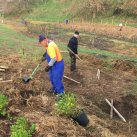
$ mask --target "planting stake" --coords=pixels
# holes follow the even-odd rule
[[[0,66],[1,69],[8,69],[8,67],[4,66]]]
[[[2,83],[13,82],[13,80],[8,80],[4,81],[0,81],[0,83]]]
[[[110,103],[108,99],[105,99],[105,100],[108,104],[109,106],[113,108],[113,109],[121,119],[125,122],[126,122],[125,118],[121,115],[115,107]]]
[[[2,79],[4,78],[0,78],[0,81],[4,80]]]
[[[5,69],[0,69],[1,72],[5,72]]]
[[[99,80],[100,78],[100,69],[98,69],[97,72],[96,78]]]
[[[112,107],[111,106],[110,115],[111,120],[113,117],[113,107]],[[113,106],[113,100],[112,98],[111,101],[111,105]]]

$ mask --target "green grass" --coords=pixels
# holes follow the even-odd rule
[[[126,93],[128,94],[132,94],[137,95],[137,78],[133,83],[133,85],[128,89],[127,89]]]
[[[116,58],[126,60],[133,62],[136,62],[137,64],[137,58],[136,57],[132,57],[125,55],[119,54],[112,52],[107,51],[98,49],[89,49],[80,47],[79,49],[79,53],[93,54],[105,56],[104,57]],[[66,50],[67,48],[65,44],[64,43],[60,43],[60,45],[59,45],[62,50]]]
[[[36,46],[37,40],[38,39],[30,38],[20,33],[18,33],[11,28],[10,28],[5,25],[0,25],[0,36],[1,34],[0,41],[0,49],[1,54],[5,54],[5,55],[13,53],[20,54],[26,58],[28,58],[27,59],[32,57],[34,60],[34,58],[37,59],[41,57],[44,52],[44,49],[42,47]],[[131,61],[133,62],[137,62],[137,58],[135,57],[131,57],[126,55],[118,54],[116,53],[103,50],[95,49],[88,49],[80,47],[79,50],[80,53],[84,53],[91,54],[101,55],[106,57],[122,59]],[[67,48],[67,47],[64,43],[60,42],[57,43],[61,50],[66,50]],[[67,62],[68,62],[69,58],[68,56],[64,56]],[[23,51],[24,48],[24,51],[25,55],[22,55]]]
[[[65,22],[66,19],[70,19],[70,22],[73,18],[73,17],[79,8],[80,4],[83,1],[77,1],[77,5],[72,2],[71,0],[69,2],[68,0],[64,2],[63,0],[63,2],[56,0],[50,0],[45,3],[34,6],[32,12],[23,17],[29,20],[39,21],[52,22]],[[128,26],[137,27],[137,25],[136,23],[132,23],[128,22],[128,20],[132,20],[136,21],[137,20],[136,16],[131,15],[131,16],[120,15],[118,16],[113,16],[113,9],[109,14],[111,15],[107,16],[109,15],[99,15],[94,19],[92,19],[92,15],[90,18],[87,18],[87,21],[92,22],[107,24],[118,25],[121,23],[123,23],[123,25]],[[83,21],[83,17],[79,17],[75,16],[74,20],[75,19],[80,22],[81,18]],[[74,5],[76,5],[75,8],[74,7],[73,9]],[[86,14],[85,15],[86,17]]]
[[[60,3],[62,2],[55,0],[49,0],[51,1],[46,1],[48,2],[44,4],[44,3],[41,5],[36,6],[38,7],[34,7],[33,11],[27,16],[27,19],[32,20],[44,21],[53,22],[63,22],[66,20],[64,19],[69,19],[71,16],[70,11],[69,13],[68,9],[71,4],[71,1],[64,2]],[[26,16],[25,17],[26,19]]]
[[[19,54],[25,57],[33,57],[40,56],[38,55],[42,52],[42,48],[40,48],[37,46],[36,45],[38,41],[36,40],[38,39],[30,38],[20,33],[18,33],[11,28],[7,27],[9,26],[4,25],[0,25],[0,52],[2,56],[2,54],[4,55],[11,54],[15,53],[13,54]],[[24,55],[22,55],[23,53],[24,51]],[[44,49],[43,52],[44,54]]]
[[[118,16],[113,16],[113,11],[115,7],[119,7],[120,6],[119,1],[110,0],[109,4],[113,7],[109,8],[108,6],[108,10],[103,14],[98,14],[94,20],[92,17],[92,13],[91,16],[89,16],[87,11],[83,14],[85,15],[79,15],[79,10],[81,10],[82,3],[84,4],[82,0],[47,0],[44,2],[43,0],[43,3],[38,2],[34,2],[34,3],[29,5],[30,7],[30,9],[26,9],[26,10],[30,10],[31,12],[24,11],[23,13],[18,14],[18,17],[19,16],[24,18],[28,20],[40,21],[49,22],[65,22],[66,19],[68,19],[71,21],[74,19],[80,22],[80,20],[85,21],[84,17],[85,18],[87,15],[86,21],[93,22],[101,23],[106,24],[110,24],[117,25],[122,22],[124,26],[125,25],[128,26],[137,27],[136,21],[137,19],[136,14],[128,14],[125,12],[122,14]],[[136,23],[131,23],[127,21],[131,20],[135,22]],[[135,7],[131,7],[129,10],[133,11],[131,9]],[[17,15],[13,15],[13,16],[17,16]],[[16,14],[16,13],[17,12],[13,13]],[[12,13],[10,14],[12,15]],[[86,1],[85,2],[86,4]],[[89,11],[90,13],[90,10]]]

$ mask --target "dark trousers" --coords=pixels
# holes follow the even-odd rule
[[[70,62],[71,60],[70,70],[73,71],[76,69],[76,56],[73,54],[69,52],[70,58],[71,59]]]

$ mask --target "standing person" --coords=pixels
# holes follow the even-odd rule
[[[62,80],[64,72],[64,62],[60,53],[60,51],[58,47],[54,42],[50,40],[46,37],[44,36],[46,35],[39,35],[39,44],[45,48],[46,52],[44,53],[42,61],[47,60],[48,64],[46,68],[45,67],[45,71],[49,73],[49,76],[52,87],[49,91],[55,94],[63,94],[64,92],[64,86]]]
[[[68,24],[69,22],[68,18],[67,20],[66,18],[65,23]]]
[[[75,71],[76,69],[76,57],[78,53],[78,42],[79,32],[77,31],[75,31],[74,36],[69,40],[68,47],[70,57],[71,61],[70,69],[71,71]]]

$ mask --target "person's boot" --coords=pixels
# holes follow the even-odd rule
[[[56,92],[56,99],[54,100],[59,101],[65,93],[64,91],[63,93],[59,93],[57,94]]]

